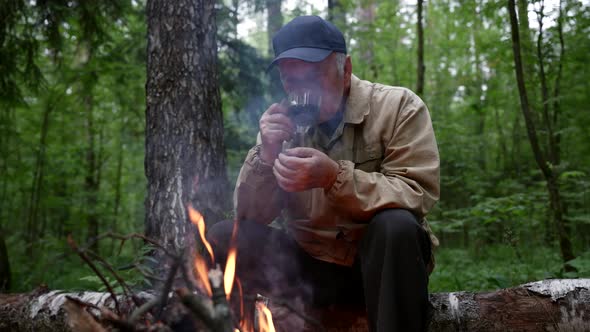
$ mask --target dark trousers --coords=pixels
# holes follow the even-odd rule
[[[245,292],[267,294],[285,299],[299,299],[305,303],[312,303],[317,306],[336,304],[365,304],[371,331],[424,331],[428,305],[428,277],[426,266],[431,256],[431,247],[428,235],[419,224],[413,214],[404,209],[387,209],[378,213],[372,218],[360,243],[354,265],[350,267],[320,261],[310,256],[285,232],[250,221],[239,221],[237,275],[241,280]],[[233,225],[232,221],[223,221],[213,226],[207,235],[214,248],[218,261],[226,257]]]

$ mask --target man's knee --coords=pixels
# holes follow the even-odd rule
[[[394,243],[401,243],[407,240],[414,240],[419,234],[421,227],[413,214],[407,210],[403,209],[386,209],[379,212],[371,219],[367,229],[367,236],[387,241],[394,241]]]
[[[233,220],[223,220],[212,225],[209,229],[206,235],[208,241],[215,247],[220,248],[220,250],[227,250],[231,236],[234,224]]]

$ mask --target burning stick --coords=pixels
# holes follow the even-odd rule
[[[215,318],[218,331],[229,332],[234,332],[231,316],[231,310],[225,293],[224,278],[219,265],[214,269],[209,271],[208,275],[213,289],[213,294],[212,298],[215,311]]]

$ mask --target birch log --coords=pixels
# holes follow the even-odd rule
[[[468,292],[440,293],[432,294],[433,314],[429,330],[439,332],[454,331],[551,331],[571,332],[576,331],[590,331],[590,279],[556,279],[535,282],[491,292],[474,293]],[[112,300],[109,293],[91,292],[66,293],[41,289],[25,294],[0,294],[0,332],[9,331],[70,331],[63,306],[67,295],[98,306],[112,307]],[[367,331],[366,317],[362,308],[340,307],[306,310],[306,314],[321,322],[327,332],[353,332]],[[301,327],[287,330],[293,332],[300,330],[317,331],[317,327],[304,322],[300,316],[274,305],[271,298],[270,308],[273,313],[277,330],[281,331],[281,326]],[[141,292],[140,297],[146,300],[154,295]],[[120,298],[125,307],[131,304]],[[295,322],[300,319],[300,324]]]

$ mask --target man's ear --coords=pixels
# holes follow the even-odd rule
[[[351,58],[348,54],[346,57],[344,68],[344,88],[346,92],[348,92],[351,84],[352,67],[352,63]]]

